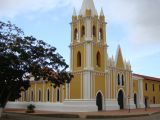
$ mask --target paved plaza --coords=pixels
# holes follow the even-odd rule
[[[70,112],[68,113],[64,112],[60,112],[42,111],[35,111],[35,113],[31,114],[26,114],[26,110],[22,109],[6,109],[4,112],[2,120],[53,120],[54,117],[54,120],[73,119],[71,120],[75,119],[79,120],[87,118],[90,119],[98,120],[99,119],[115,120],[117,119],[120,120],[129,120],[127,119],[134,120],[160,120],[160,108],[148,108],[147,110],[143,109],[135,109],[130,111],[126,109],[126,110],[109,111],[95,112],[78,112],[80,113],[74,112]]]
[[[46,117],[35,116],[31,115],[18,114],[14,114],[8,113],[10,114],[7,114],[6,118],[4,117],[0,120],[54,120],[52,119],[57,120],[84,120],[84,118],[60,118]],[[104,119],[111,120],[160,120],[160,114],[154,114],[152,115],[146,116],[136,117],[122,118],[106,118]],[[102,120],[100,119],[88,119],[91,120]]]

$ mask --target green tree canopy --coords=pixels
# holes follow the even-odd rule
[[[63,84],[68,83],[72,80],[71,79],[73,76],[69,73],[67,71],[68,66],[62,56],[56,52],[56,48],[46,43],[42,40],[38,40],[32,36],[26,37],[21,29],[10,23],[11,22],[5,23],[0,21],[0,107],[4,108],[8,100],[15,100],[22,96],[20,96],[21,91],[24,91],[28,89],[30,85],[29,79],[33,76],[35,80],[39,80],[41,79],[51,81],[53,87],[61,86],[59,85]]]

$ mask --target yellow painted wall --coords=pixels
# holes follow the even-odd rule
[[[36,82],[31,82],[31,87],[25,92],[27,93],[27,97],[26,102],[30,102],[31,100],[31,93],[33,90],[34,98],[33,97],[34,101],[32,102],[39,102],[39,90],[41,90],[41,99],[42,97],[41,102],[58,102],[57,101],[57,89],[59,88],[53,88],[55,87],[51,86],[51,82],[47,82],[40,81]],[[66,93],[66,89],[65,86],[61,85],[60,88],[60,102],[63,102],[65,98]],[[25,101],[24,96],[24,92],[20,93],[22,94],[22,97],[18,100],[22,101]],[[50,92],[49,91],[50,98],[49,96],[50,100],[48,101],[47,100],[47,92],[48,88]],[[36,90],[36,94],[35,92]]]
[[[70,84],[70,98],[73,99],[80,99],[81,97],[81,75],[79,74],[74,74],[74,78],[72,80]],[[83,92],[82,91],[82,93],[83,93]]]
[[[99,73],[95,74],[93,80],[94,78],[94,82],[92,84],[94,85],[93,90],[93,94],[92,95],[95,100],[96,96],[96,95],[98,91],[101,91],[102,92],[104,97],[105,97],[105,79],[104,75],[96,75]]]
[[[122,50],[118,51],[117,61],[116,66],[117,68],[124,69],[124,64],[122,55],[121,51]]]
[[[139,92],[138,87],[138,80],[134,80],[133,83],[133,89],[134,93],[138,94],[138,90]]]
[[[148,80],[144,80],[143,85],[144,96],[149,98],[149,104],[153,104],[153,96],[155,96],[155,98],[156,104],[160,104],[160,89],[159,88],[160,82]],[[147,83],[148,87],[148,88],[147,92],[145,88],[145,83]],[[153,91],[152,86],[153,83],[155,87],[155,91]]]

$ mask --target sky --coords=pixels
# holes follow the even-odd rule
[[[123,58],[131,63],[133,73],[136,73],[156,77],[160,77],[160,11],[160,0],[98,0],[94,0],[98,13],[100,13],[100,10],[102,7],[106,18],[107,26],[106,32],[107,36],[108,52],[109,56],[115,58],[117,46],[120,44],[122,50]],[[69,59],[70,52],[69,47],[71,35],[70,30],[71,32],[70,25],[71,19],[73,12],[74,7],[77,13],[78,14],[82,4],[83,0],[0,0],[0,20],[5,22],[10,21],[20,28],[24,31],[25,35],[32,35],[38,39],[41,39],[50,44],[56,47],[58,52],[65,58],[67,63],[69,64],[70,58]]]

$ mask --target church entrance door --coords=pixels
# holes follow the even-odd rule
[[[102,111],[102,95],[99,91],[96,97],[96,104],[98,108],[98,111]]]
[[[120,109],[124,109],[124,95],[122,90],[120,90],[118,94],[118,103],[120,107]]]

